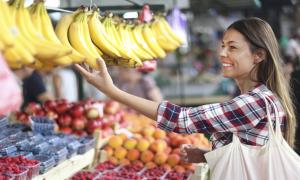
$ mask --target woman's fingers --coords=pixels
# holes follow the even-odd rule
[[[90,73],[82,66],[78,64],[75,64],[74,66],[77,71],[83,76],[85,77],[89,76]]]
[[[103,73],[107,72],[107,68],[105,63],[103,59],[102,58],[98,58],[97,61],[98,64],[100,68],[100,72]]]

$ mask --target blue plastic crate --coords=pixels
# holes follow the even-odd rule
[[[8,117],[6,116],[1,116],[0,119],[0,128],[6,127],[8,124]]]
[[[42,152],[41,154],[50,155],[48,156],[54,157],[54,158],[56,162],[55,166],[62,162],[63,161],[67,159],[68,151],[66,147],[60,146],[52,146],[50,147],[49,147],[47,151]]]

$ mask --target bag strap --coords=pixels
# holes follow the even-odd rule
[[[279,113],[279,111],[277,107],[273,101],[272,99],[265,95],[261,93],[260,93],[262,96],[266,105],[267,117],[268,121],[269,125],[268,123],[269,134],[271,134],[279,138],[283,138],[280,126]],[[275,115],[275,132],[274,132],[272,119],[269,111],[268,104],[269,104],[274,107]],[[271,137],[272,136],[268,137],[271,138]],[[268,101],[269,99],[269,103]]]

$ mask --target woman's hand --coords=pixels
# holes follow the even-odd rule
[[[106,94],[108,94],[115,87],[111,78],[107,70],[106,64],[105,63],[102,59],[98,59],[97,64],[98,62],[99,68],[99,72],[95,72],[87,66],[84,64],[82,65],[76,64],[75,67],[79,72],[89,83],[93,85],[101,91]]]
[[[183,144],[180,148],[180,155],[181,161],[188,163],[197,163],[206,162],[206,160],[204,156],[205,152],[206,153],[210,151],[207,149],[202,149],[193,145],[189,144]]]

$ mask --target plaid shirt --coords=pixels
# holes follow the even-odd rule
[[[211,138],[213,149],[229,144],[232,140],[233,133],[236,133],[242,143],[250,145],[260,146],[265,144],[268,140],[268,131],[266,110],[266,106],[261,94],[262,93],[270,98],[276,106],[279,112],[279,116],[281,123],[281,129],[283,130],[286,117],[282,105],[273,93],[263,84],[259,84],[252,90],[244,94],[242,94],[226,102],[220,103],[209,104],[196,107],[187,108],[172,104],[166,101],[160,104],[158,110],[158,118],[157,116],[158,127],[164,130],[187,134],[196,133],[207,133],[212,135]],[[275,127],[274,108],[269,104],[270,115],[274,123],[272,127]]]

